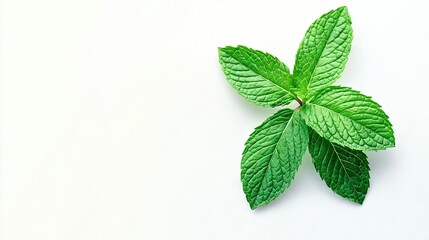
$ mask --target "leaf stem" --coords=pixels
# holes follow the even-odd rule
[[[302,100],[297,97],[296,98],[295,100],[299,103],[299,105],[296,109],[295,107],[295,110],[299,110],[303,105],[303,104]]]

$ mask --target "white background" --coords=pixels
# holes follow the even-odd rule
[[[425,0],[335,1],[304,0],[300,1],[148,1],[92,1],[5,0],[2,7],[1,56],[1,164],[0,211],[2,240],[42,240],[178,239],[429,239],[429,215],[428,100],[429,36],[428,17],[429,7]],[[386,151],[368,153],[371,166],[371,186],[364,204],[360,206],[338,197],[319,179],[307,152],[293,184],[280,198],[267,207],[251,211],[242,192],[239,174],[243,144],[254,128],[276,111],[255,106],[241,98],[226,81],[218,64],[217,47],[241,44],[273,53],[292,69],[296,50],[308,26],[322,14],[341,5],[347,5],[353,21],[354,41],[347,67],[338,83],[360,90],[381,104],[394,125],[397,147]]]

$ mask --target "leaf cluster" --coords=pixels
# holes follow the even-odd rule
[[[263,107],[276,107],[288,105],[295,100],[300,104],[298,108],[293,110],[287,108],[280,110],[257,127],[245,144],[241,165],[241,178],[244,192],[252,209],[268,204],[282,194],[292,181],[301,163],[304,152],[309,149],[315,168],[330,189],[339,195],[362,205],[369,187],[369,165],[364,151],[385,149],[396,146],[391,122],[381,107],[369,97],[347,87],[331,85],[339,78],[345,67],[351,47],[353,37],[350,18],[347,8],[344,6],[324,14],[310,25],[299,47],[292,74],[287,66],[273,55],[243,46],[219,48],[219,60],[228,82],[247,100]]]

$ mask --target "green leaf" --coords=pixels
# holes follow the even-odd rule
[[[380,105],[371,100],[371,98],[347,87],[334,86],[330,86],[319,93],[308,103],[303,106],[301,111],[307,125],[314,129],[321,136],[334,143],[354,149],[361,150],[379,150],[393,147],[395,143],[392,126]]]
[[[251,102],[264,107],[274,107],[288,104],[296,97],[291,91],[291,76],[288,68],[279,60],[270,54],[248,48],[243,46],[233,47],[228,46],[224,48],[219,48],[219,61],[228,81],[238,92],[238,93]]]
[[[369,167],[366,155],[361,151],[355,150],[332,143],[323,138],[314,131],[310,129],[309,151],[313,159],[314,166],[319,173],[321,177],[334,192],[341,196],[357,203],[362,204],[364,200],[369,187]]]
[[[307,31],[301,43],[296,56],[293,76],[296,84],[300,92],[300,96],[305,99],[309,99],[318,91],[330,85],[339,78],[345,67],[351,47],[352,35],[351,20],[346,7],[344,6],[328,12],[314,22]]]
[[[299,115],[299,111],[293,111],[289,109],[285,109],[279,111],[269,118],[252,133],[246,143],[246,147],[244,151],[241,166],[241,178],[243,185],[243,189],[247,199],[252,209],[268,204],[279,196],[290,184],[301,162],[302,157],[307,147],[308,141],[308,136],[307,127]]]

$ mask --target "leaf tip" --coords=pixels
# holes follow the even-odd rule
[[[246,196],[249,206],[251,210],[255,210],[256,208],[260,207],[260,204],[255,201],[253,201]]]
[[[352,197],[354,198],[345,197],[351,201],[360,205],[363,205],[364,201],[366,197],[365,193],[364,195],[357,197]]]
[[[341,15],[346,18],[346,20],[349,24],[353,23],[351,22],[351,18],[348,11],[348,7],[346,6],[342,6],[338,8],[334,11],[337,12],[341,13],[338,15]]]
[[[356,199],[355,203],[356,203],[362,206],[364,202],[365,198],[365,195],[364,197],[357,199]]]
[[[267,203],[263,203],[253,202],[254,203],[249,202],[249,207],[250,205],[251,210],[256,210],[256,209],[265,205],[267,205]]]
[[[220,54],[225,48],[226,47],[218,47],[218,53]]]
[[[334,10],[332,11],[335,12],[339,12],[340,14],[344,14],[343,13],[348,15],[348,7],[344,5],[345,6],[341,6]]]
[[[347,6],[343,5],[345,6],[340,6],[337,10],[343,11],[343,10],[347,11],[348,10]]]

